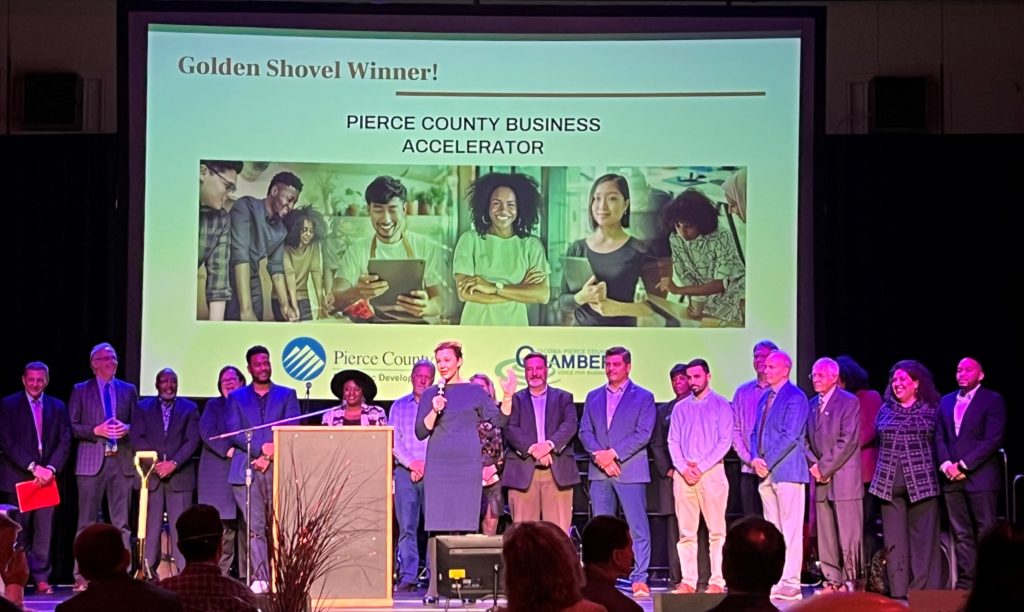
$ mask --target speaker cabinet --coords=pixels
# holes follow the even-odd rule
[[[21,92],[20,101],[21,129],[29,131],[81,131],[83,123],[82,102],[82,79],[78,74],[69,72],[38,72],[25,74],[19,79]]]
[[[927,133],[928,100],[928,80],[922,77],[873,77],[869,83],[869,133]]]

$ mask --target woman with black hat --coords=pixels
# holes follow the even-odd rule
[[[360,370],[343,370],[334,375],[331,384],[331,389],[335,396],[344,403],[324,414],[322,421],[323,425],[330,426],[353,426],[386,425],[387,421],[384,410],[378,406],[367,404],[375,398],[377,391],[376,384],[370,376]]]

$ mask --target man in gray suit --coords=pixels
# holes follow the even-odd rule
[[[589,488],[594,515],[615,515],[618,500],[632,535],[635,564],[631,577],[633,596],[650,597],[650,590],[647,583],[651,547],[649,522],[646,511],[646,487],[650,480],[647,450],[652,434],[656,415],[653,394],[630,380],[631,353],[623,347],[612,347],[605,352],[605,371],[608,382],[589,393],[585,401],[579,433],[581,443],[591,458],[588,475],[590,480]]]
[[[248,557],[251,570],[246,577],[255,593],[265,592],[268,588],[269,570],[266,534],[267,505],[264,494],[273,492],[273,476],[272,463],[274,456],[273,434],[270,427],[253,431],[248,457],[245,434],[240,434],[231,439],[236,449],[233,454],[229,481],[233,486],[234,496],[240,511],[245,517],[247,503],[245,482],[247,465],[252,469],[249,505],[249,518],[251,551]],[[228,397],[225,419],[225,431],[235,431],[267,424],[286,418],[299,416],[300,410],[295,389],[275,385],[271,380],[272,368],[268,349],[258,345],[250,348],[246,355],[247,366],[252,379],[251,383],[231,393]]]
[[[807,459],[811,476],[815,481],[815,496],[819,557],[826,582],[824,588],[828,590],[841,590],[848,577],[853,579],[860,564],[862,532],[863,528],[862,507],[863,489],[859,456],[860,401],[856,396],[838,387],[839,369],[837,362],[829,358],[821,358],[812,367],[812,383],[817,395],[810,402],[807,432]]]
[[[185,558],[178,553],[177,520],[192,505],[196,481],[196,464],[193,457],[200,444],[198,425],[199,415],[197,404],[187,399],[177,397],[178,379],[174,370],[167,368],[158,373],[156,379],[158,397],[142,399],[133,418],[130,439],[135,450],[156,451],[158,458],[148,482],[149,492],[146,551],[146,562],[155,567],[160,561],[160,531],[166,509],[170,530],[170,547],[179,572],[185,568]]]
[[[75,385],[69,401],[69,414],[74,438],[78,440],[75,471],[78,485],[78,533],[96,521],[103,499],[106,494],[110,523],[121,530],[125,547],[129,549],[129,533],[128,515],[134,468],[133,459],[134,451],[127,436],[138,401],[137,387],[114,377],[118,366],[117,353],[109,343],[101,343],[93,348],[90,354],[91,367],[95,377]],[[84,590],[85,582],[77,572],[75,590]]]

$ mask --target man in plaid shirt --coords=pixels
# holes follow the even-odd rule
[[[235,191],[237,176],[244,166],[241,161],[202,160],[199,167],[200,181],[199,238],[198,267],[205,266],[207,274],[205,295],[209,310],[209,320],[224,320],[225,305],[232,295],[229,282],[230,238],[230,215],[225,206],[229,195]]]
[[[221,550],[222,525],[218,511],[210,505],[200,504],[187,509],[179,518],[175,525],[179,535],[178,546],[187,563],[181,574],[161,580],[158,586],[178,594],[183,610],[187,612],[254,612],[258,610],[253,593],[240,583],[223,575],[219,566]]]

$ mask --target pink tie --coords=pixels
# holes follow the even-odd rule
[[[31,404],[37,435],[37,439],[40,450],[42,446],[42,407],[40,401],[37,399],[33,399]]]

